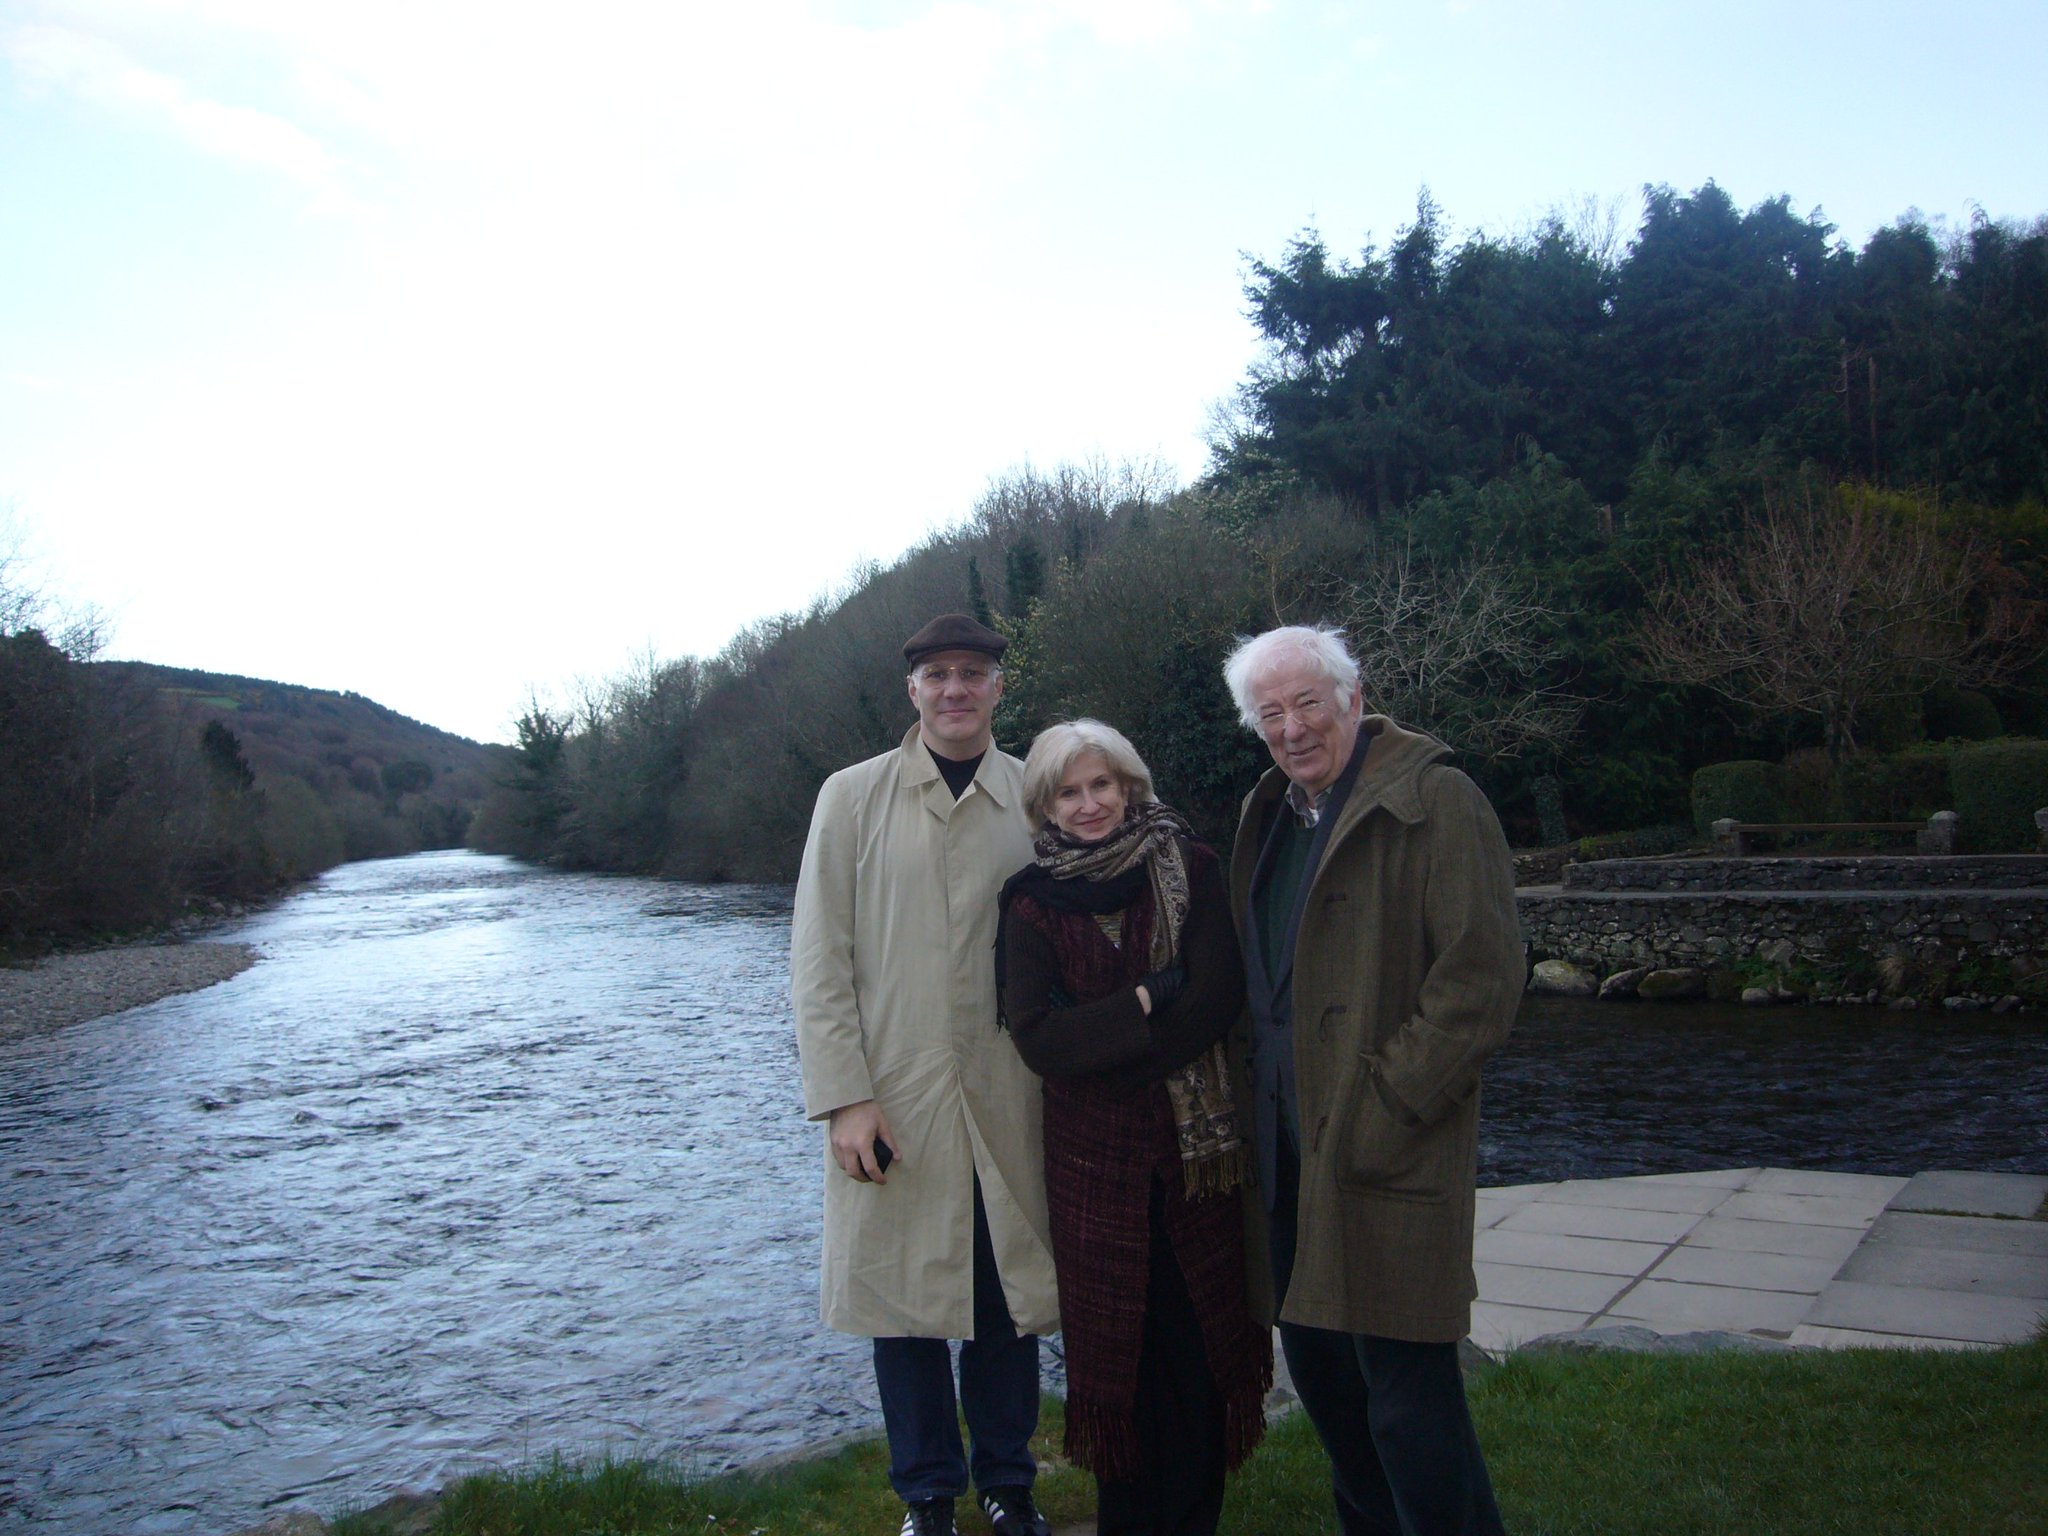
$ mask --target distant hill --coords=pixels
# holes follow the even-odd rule
[[[216,914],[347,861],[465,845],[477,810],[496,780],[511,777],[512,754],[417,722],[360,695],[143,663],[88,661],[6,607],[5,569],[0,569],[0,961],[62,945],[151,930],[190,913]]]
[[[508,749],[482,744],[409,718],[362,695],[239,676],[135,662],[97,662],[89,668],[130,699],[149,699],[166,720],[195,738],[214,720],[232,733],[260,791],[287,777],[304,783],[337,821],[345,857],[356,858],[462,844],[470,819],[484,798]]]
[[[347,781],[371,795],[383,793],[382,771],[405,762],[425,762],[436,770],[430,797],[475,805],[488,786],[493,758],[507,749],[485,745],[409,718],[362,695],[239,676],[135,662],[99,662],[91,667],[131,689],[154,692],[165,708],[220,720],[241,737],[251,766],[258,772],[290,772],[319,788]]]

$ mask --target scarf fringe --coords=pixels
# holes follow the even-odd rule
[[[1234,1142],[1218,1154],[1182,1164],[1183,1189],[1187,1198],[1193,1199],[1226,1194],[1249,1185],[1251,1170],[1247,1149],[1240,1143]]]
[[[1227,1472],[1234,1472],[1248,1459],[1264,1438],[1267,1427],[1263,1401],[1272,1384],[1272,1372],[1269,1362],[1258,1395],[1247,1400],[1234,1395],[1226,1404],[1225,1443],[1225,1466]]]
[[[1144,1467],[1132,1409],[1070,1394],[1065,1405],[1064,1453],[1069,1461],[1099,1478],[1128,1481],[1143,1475]],[[1273,1386],[1274,1368],[1270,1353],[1260,1352],[1256,1372],[1249,1381],[1241,1381],[1226,1395],[1223,1451],[1226,1471],[1236,1471],[1263,1441],[1267,1428],[1264,1403]]]
[[[1135,1421],[1130,1408],[1070,1395],[1065,1408],[1064,1450],[1068,1460],[1099,1478],[1123,1481],[1133,1480],[1141,1470]]]

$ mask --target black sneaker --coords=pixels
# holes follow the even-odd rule
[[[995,1536],[1052,1536],[1049,1524],[1035,1507],[1031,1490],[1023,1486],[1004,1486],[981,1491],[979,1495],[980,1506],[990,1522]]]
[[[899,1536],[960,1536],[954,1521],[954,1499],[947,1497],[934,1498],[906,1504],[906,1510]]]

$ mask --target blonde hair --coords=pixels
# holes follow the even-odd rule
[[[1348,711],[1359,690],[1360,672],[1339,628],[1318,624],[1280,627],[1241,641],[1224,662],[1223,675],[1245,727],[1257,731],[1258,721],[1250,692],[1260,678],[1290,663],[1303,664],[1321,676],[1332,687],[1332,702],[1340,714]]]
[[[1150,771],[1130,741],[1113,727],[1089,717],[1049,725],[1035,737],[1024,764],[1024,792],[1026,812],[1036,821],[1048,821],[1059,786],[1075,759],[1090,753],[1099,754],[1122,783],[1128,802],[1141,804],[1157,800]]]

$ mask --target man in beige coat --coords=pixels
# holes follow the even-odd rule
[[[871,1337],[895,1489],[906,1505],[902,1536],[953,1536],[953,1502],[965,1493],[970,1467],[957,1427],[963,1410],[972,1444],[972,1482],[998,1536],[1047,1536],[1031,1497],[1036,1467],[1028,1447],[1039,1409],[1037,1334],[1059,1326],[1042,1170],[1040,1085],[997,1024],[993,955],[1000,884],[1033,857],[1019,762],[994,748],[990,731],[1007,639],[961,614],[937,617],[904,645],[917,721],[897,749],[834,774],[820,790],[799,877],[792,932],[792,989],[808,1117],[828,1121],[822,1294],[824,1322],[835,1330]],[[962,1339],[957,1407],[947,1340]]]
[[[1340,1529],[1350,1536],[1498,1536],[1502,1524],[1467,1410],[1456,1352],[1476,1293],[1471,1265],[1480,1067],[1509,1030],[1525,977],[1508,850],[1492,809],[1439,741],[1363,711],[1357,667],[1334,630],[1289,626],[1244,642],[1225,666],[1244,723],[1261,733],[1276,765],[1247,796],[1232,856],[1232,898],[1245,952],[1249,1006],[1235,1043],[1253,1069],[1239,1078],[1241,1115],[1253,1129],[1263,1200],[1247,1204],[1270,1263],[1269,1317],[1275,1314],[1292,1381],[1331,1458]]]

